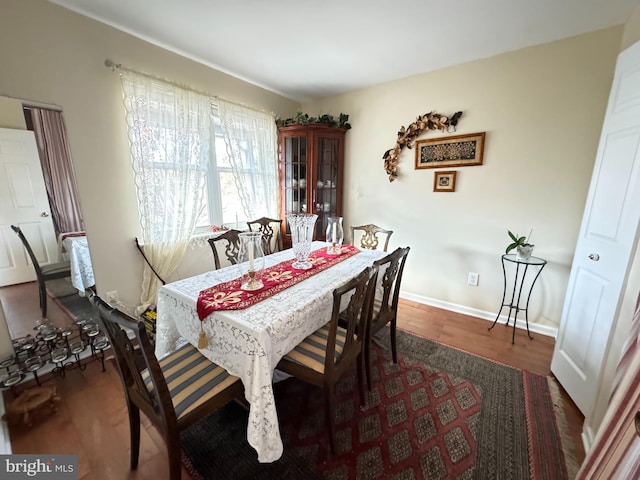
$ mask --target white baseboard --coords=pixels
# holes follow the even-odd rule
[[[448,302],[401,291],[399,297],[419,303],[483,319],[492,322],[496,319],[496,312],[489,312],[469,307]],[[532,332],[551,337],[556,338],[558,330],[554,327],[530,323],[528,329]],[[518,319],[515,326],[520,329],[526,330],[526,321]],[[499,321],[506,323],[507,319],[506,315],[501,315]]]

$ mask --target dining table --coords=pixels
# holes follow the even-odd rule
[[[89,249],[89,247],[86,235],[68,235],[61,238],[64,251],[70,262],[71,278],[71,282],[81,296],[84,296],[86,289],[95,285],[95,281]]]
[[[387,254],[377,250],[363,250],[349,246],[355,251],[343,260],[296,283],[245,308],[233,310],[215,310],[201,321],[198,312],[198,298],[202,290],[239,278],[246,267],[241,264],[207,272],[167,284],[161,287],[158,293],[155,354],[160,358],[175,350],[186,342],[198,347],[201,331],[206,336],[208,345],[200,350],[202,354],[242,380],[249,409],[247,432],[248,443],[257,451],[259,463],[273,462],[280,458],[283,452],[273,388],[274,371],[280,359],[305,338],[330,320],[333,306],[333,291]],[[264,256],[264,268],[274,267],[295,258],[292,248]],[[311,246],[312,254],[328,247],[329,243],[314,241]]]

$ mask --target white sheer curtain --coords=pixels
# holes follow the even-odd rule
[[[221,121],[222,130],[233,173],[246,218],[251,219],[264,216],[277,218],[279,214],[279,207],[278,169],[276,152],[277,134],[274,116],[222,100],[217,99],[219,117]]]
[[[210,156],[212,124],[212,99],[202,94],[153,78],[123,70],[121,75],[135,181],[145,254],[160,276],[166,278],[175,270],[183,256],[204,201],[206,174]],[[142,283],[141,308],[155,302],[160,280],[145,266]]]

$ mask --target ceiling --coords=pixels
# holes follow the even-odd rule
[[[538,44],[544,43],[624,23],[640,0],[321,0],[49,0],[55,3],[199,62],[295,100],[303,102],[413,75]]]

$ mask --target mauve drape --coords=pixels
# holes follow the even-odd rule
[[[640,478],[640,432],[636,431],[635,419],[640,413],[640,349],[638,349],[640,332],[640,294],[638,298],[629,336],[618,365],[609,407],[595,437],[593,444],[585,459],[577,476],[576,480],[635,480]]]
[[[84,230],[80,206],[77,191],[75,174],[71,158],[70,150],[62,116],[62,112],[58,111],[38,108],[30,108],[34,131],[40,156],[46,187],[55,224],[59,232],[68,232]]]

